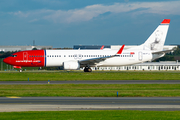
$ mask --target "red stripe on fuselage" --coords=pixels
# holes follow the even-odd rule
[[[5,58],[4,62],[11,65],[15,66],[28,67],[43,67],[45,63],[44,64],[45,59],[44,50],[29,50],[25,51],[21,51],[13,54],[14,56],[14,57],[12,56]]]

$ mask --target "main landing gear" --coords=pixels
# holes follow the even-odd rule
[[[20,69],[19,68],[19,72],[22,72],[24,70]]]
[[[84,69],[84,72],[92,72],[92,69],[90,67],[86,66]]]

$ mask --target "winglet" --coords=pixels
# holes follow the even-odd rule
[[[102,50],[104,49],[104,45],[99,49]]]
[[[117,53],[117,54],[121,54],[123,50],[125,45],[122,45],[122,46]]]

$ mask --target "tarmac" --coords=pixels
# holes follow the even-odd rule
[[[0,97],[0,112],[26,111],[56,111],[77,110],[141,110],[162,111],[171,111],[180,110],[180,97],[19,97],[13,96],[15,97]],[[180,84],[180,80],[85,80],[87,81],[81,80],[76,80],[72,81],[0,81],[0,85],[16,85],[20,84],[25,85],[46,84]]]
[[[180,110],[180,97],[9,97],[11,98],[5,97],[0,97],[0,112],[4,112],[23,111],[54,111],[75,110],[142,110],[161,111],[171,111]]]

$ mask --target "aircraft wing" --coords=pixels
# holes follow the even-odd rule
[[[108,58],[114,57],[115,55],[111,56],[103,57],[88,59],[79,61],[80,64],[83,65],[96,65],[96,64],[105,60]]]
[[[82,65],[95,65],[100,62],[104,61],[109,58],[115,57],[117,54],[121,54],[123,50],[125,45],[123,45],[115,55],[108,56],[104,57],[95,58],[83,60],[82,60],[78,62]]]

